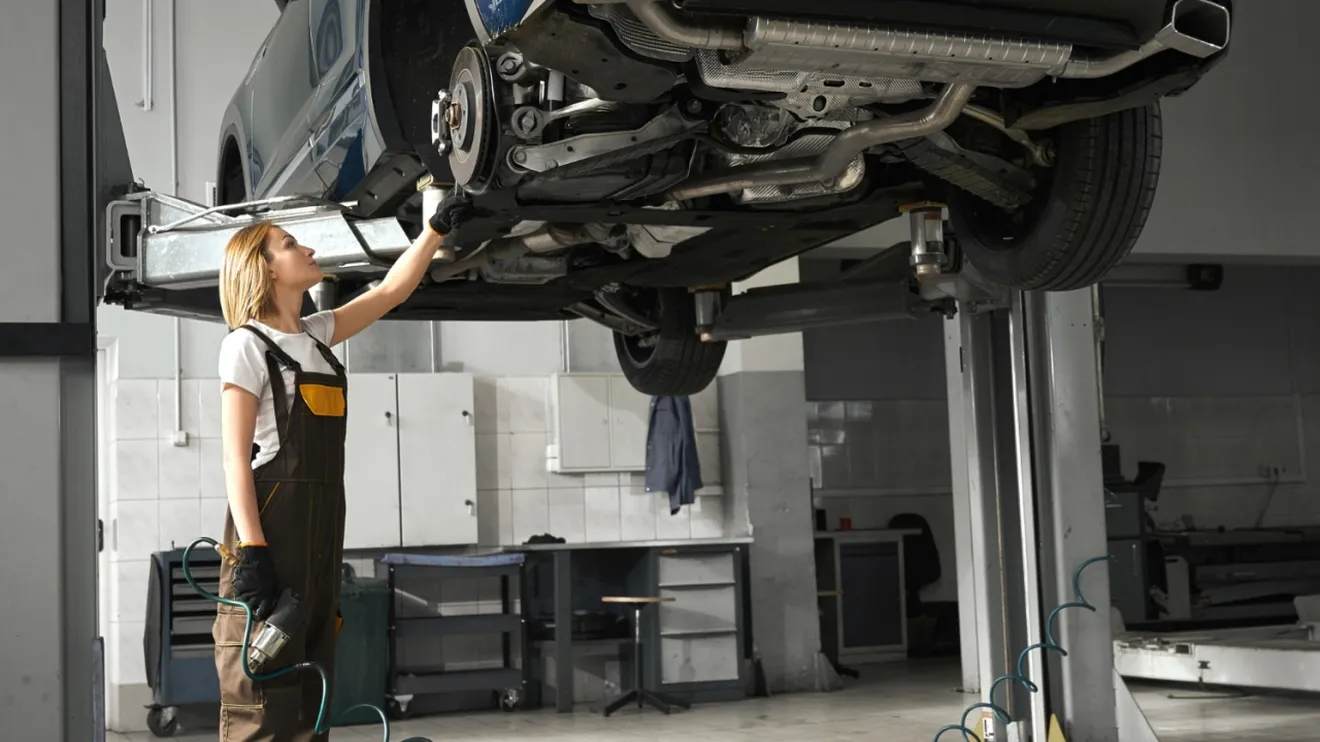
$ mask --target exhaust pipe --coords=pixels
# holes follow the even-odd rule
[[[960,115],[975,89],[973,84],[962,83],[946,85],[932,104],[918,111],[893,116],[886,119],[857,124],[841,131],[820,155],[811,157],[764,161],[701,175],[677,186],[666,195],[669,200],[686,200],[759,187],[830,181],[844,172],[853,159],[871,147],[904,139],[923,137],[946,128]]]
[[[731,25],[703,24],[689,21],[675,14],[657,0],[626,0],[628,8],[648,27],[661,38],[680,45],[699,49],[737,51],[744,49],[742,28]]]
[[[1226,7],[1209,0],[1178,0],[1173,6],[1168,23],[1150,40],[1137,49],[1121,52],[1112,56],[1094,58],[1078,57],[1069,60],[1059,75],[1064,78],[1094,79],[1111,75],[1165,50],[1174,50],[1199,58],[1206,58],[1223,50],[1228,44],[1230,36],[1230,15]]]

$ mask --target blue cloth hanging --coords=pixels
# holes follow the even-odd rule
[[[646,492],[665,492],[669,498],[671,515],[677,514],[683,505],[691,505],[695,500],[695,492],[703,486],[689,397],[684,396],[661,396],[652,398],[649,411],[645,471]]]

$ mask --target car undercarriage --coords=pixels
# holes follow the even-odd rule
[[[506,0],[489,4],[471,0],[463,7],[403,4],[408,13],[428,13],[444,28],[470,23],[477,40],[430,56],[450,71],[429,105],[429,132],[418,133],[418,81],[436,78],[394,61],[395,108],[408,116],[416,152],[377,164],[339,207],[345,220],[396,218],[413,235],[446,188],[462,188],[472,198],[476,217],[447,238],[446,259],[393,318],[431,320],[536,320],[586,318],[612,329],[624,374],[644,393],[691,393],[711,382],[733,331],[714,331],[734,284],[771,265],[908,213],[914,239],[893,247],[885,277],[939,307],[939,276],[969,272],[988,285],[1046,292],[1084,288],[1098,282],[1132,250],[1154,198],[1162,140],[1159,100],[1191,88],[1227,51],[1232,5],[1226,0],[1124,0],[1097,11],[1077,2],[957,4],[926,2],[793,4],[774,0]],[[367,260],[336,267],[336,295],[343,301],[367,287],[389,263],[351,223]],[[139,283],[155,293],[123,289],[128,301],[201,306],[197,285]],[[398,14],[386,25],[406,27]]]

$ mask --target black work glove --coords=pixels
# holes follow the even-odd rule
[[[438,205],[435,213],[429,218],[428,223],[432,230],[443,236],[452,232],[464,222],[468,221],[473,216],[473,207],[469,195],[460,187],[453,187]]]
[[[239,548],[239,563],[234,567],[232,581],[236,597],[247,605],[252,611],[254,620],[265,621],[275,609],[280,596],[280,591],[268,547],[264,546],[250,545]]]

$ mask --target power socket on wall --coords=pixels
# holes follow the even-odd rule
[[[1279,464],[1267,464],[1263,463],[1258,465],[1258,473],[1260,477],[1272,481],[1279,481],[1287,474],[1287,470],[1286,466]]]

